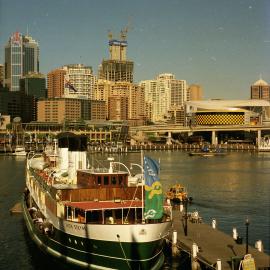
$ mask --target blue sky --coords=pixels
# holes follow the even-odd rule
[[[109,29],[116,35],[130,22],[131,28],[128,34],[128,58],[135,62],[135,81],[153,79],[160,73],[168,72],[175,74],[177,79],[185,79],[189,84],[196,83],[202,85],[204,92],[204,98],[245,99],[250,98],[250,85],[261,77],[270,84],[270,0],[135,0],[42,0],[0,0],[0,63],[4,63],[4,47],[10,35],[17,30],[25,35],[28,27],[31,36],[40,43],[40,71],[46,75],[50,70],[66,64],[75,63],[81,63],[92,66],[96,75],[98,66],[104,58],[108,58],[108,44],[107,33]]]

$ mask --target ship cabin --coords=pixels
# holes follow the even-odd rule
[[[119,171],[111,173],[106,169],[95,169],[95,171],[89,170],[78,170],[77,173],[77,181],[78,185],[81,185],[85,187],[92,188],[96,188],[98,189],[103,187],[105,188],[110,187],[121,188],[125,186],[128,186],[128,178],[129,174],[127,172]]]
[[[67,202],[65,205],[65,210],[66,220],[70,221],[89,224],[135,224],[142,223],[142,213],[143,211],[142,206],[142,202],[137,200],[131,201],[121,201],[116,200],[112,201],[99,201],[77,202]]]
[[[142,194],[144,186],[140,185],[136,186],[129,186],[128,183],[129,174],[126,172],[117,171],[112,173],[87,170],[79,170],[77,173],[77,188],[73,189],[61,189],[61,195],[64,206],[64,218],[69,221],[88,224],[132,224],[145,223],[143,216],[143,209]],[[147,220],[148,223],[159,222],[161,220]],[[166,220],[166,214],[162,219]]]

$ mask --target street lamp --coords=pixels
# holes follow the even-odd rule
[[[248,227],[250,223],[248,218],[247,217],[245,222],[246,228],[246,254],[248,254]]]

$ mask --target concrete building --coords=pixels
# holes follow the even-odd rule
[[[108,100],[108,119],[110,120],[117,121],[121,121],[128,120],[128,97],[126,96],[110,96]]]
[[[20,81],[20,90],[27,95],[30,95],[35,97],[36,98],[45,98],[47,97],[46,80],[44,75],[40,73],[31,72],[21,78]]]
[[[120,34],[120,38],[115,39],[110,31],[109,36],[109,49],[110,59],[106,60],[103,60],[101,65],[99,68],[99,73],[98,78],[115,82],[122,81],[129,82],[133,82],[134,62],[127,59],[127,42],[126,37],[127,33],[127,29],[123,29]]]
[[[201,86],[196,84],[192,84],[188,87],[187,94],[187,101],[191,101],[202,100],[203,98],[203,91]]]
[[[270,101],[270,85],[268,83],[261,79],[260,79],[257,81],[252,85],[251,86],[251,99],[262,99]]]
[[[186,102],[186,124],[190,126],[190,124],[199,126],[200,125],[214,126],[223,125],[252,125],[268,123],[270,118],[267,112],[270,106],[270,102],[265,100],[251,99],[249,100],[220,100],[190,101]]]
[[[94,85],[96,81],[96,77],[94,76],[92,71],[92,67],[85,66],[81,64],[73,64],[71,65],[67,65],[60,68],[54,70],[48,73],[48,97],[51,98],[55,97],[78,98],[84,98],[93,99]]]
[[[33,38],[29,36],[25,36],[18,32],[15,32],[10,38],[5,48],[5,77],[4,84],[8,87],[10,91],[19,91],[20,89],[19,81],[22,76],[24,76],[30,72],[39,72],[39,47],[37,42]]]
[[[52,71],[47,74],[47,80],[48,94],[48,98],[59,98],[64,96],[65,84],[65,77],[66,71],[60,68],[61,69],[56,69]]]
[[[155,113],[154,110],[154,105],[156,105],[158,101],[157,86],[157,81],[155,80],[144,80],[146,81],[141,81],[139,85],[140,85],[144,92],[145,96],[145,101],[146,107],[145,109],[147,117],[150,121],[154,121],[154,114],[156,114],[156,106],[155,109]]]
[[[183,107],[185,102],[187,99],[187,86],[185,80],[177,80],[173,74],[169,73],[165,73],[157,76],[157,80],[148,80],[140,82],[140,86],[144,89],[146,102],[152,103],[152,116],[151,121],[155,122],[164,121],[171,117],[169,112],[174,108],[179,108]]]
[[[107,108],[107,120],[127,120],[134,125],[138,125],[145,122],[146,118],[145,108],[144,93],[143,89],[138,85],[132,83],[126,82],[115,82],[104,80],[98,80],[95,86],[95,90],[94,99],[101,100],[105,101]],[[121,105],[118,104],[122,104],[125,108],[121,112],[121,108],[117,109],[119,113],[114,112],[110,112],[110,108],[116,108]],[[127,118],[125,111],[126,106],[125,103],[127,97]],[[118,119],[122,117],[124,119]],[[113,119],[110,118],[113,117]]]
[[[11,123],[10,115],[4,115],[0,113],[0,130],[5,130],[7,129],[7,125]],[[3,142],[3,137],[2,140]]]
[[[92,67],[81,65],[83,64],[74,64],[72,65],[68,65],[61,67],[66,71],[65,76],[65,85],[64,96],[68,98],[68,97],[75,98],[84,98],[93,99],[94,95],[93,93],[94,85],[96,81],[96,77],[93,74]],[[69,84],[73,86],[75,90],[71,89],[73,88],[68,87]]]
[[[92,100],[84,99],[62,98],[47,98],[49,99],[39,100],[38,103],[38,113],[37,122],[46,122],[63,123],[67,121],[72,122],[80,122],[81,120],[85,120],[104,121],[106,118],[105,102],[101,101]]]
[[[169,110],[168,111],[168,118],[167,122],[172,123],[170,124],[175,124],[184,125],[185,123],[185,113],[184,106],[171,106]]]
[[[3,115],[9,115],[12,121],[15,117],[21,117],[23,123],[27,123],[35,120],[36,111],[35,98],[31,96],[26,95],[20,91],[11,91],[7,88],[0,87],[0,113]]]

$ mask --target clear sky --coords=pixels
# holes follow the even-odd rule
[[[250,98],[250,85],[261,77],[270,84],[270,0],[98,0],[0,0],[0,63],[4,63],[4,47],[10,35],[16,31],[26,34],[28,28],[30,35],[39,42],[40,50],[40,71],[46,75],[50,70],[66,64],[79,63],[92,66],[96,75],[101,60],[109,57],[107,31],[111,30],[115,35],[130,22],[131,28],[128,34],[128,59],[135,61],[135,81],[153,79],[160,73],[174,73],[177,79],[186,79],[188,84],[196,83],[202,85],[204,92],[204,98],[245,99]]]

